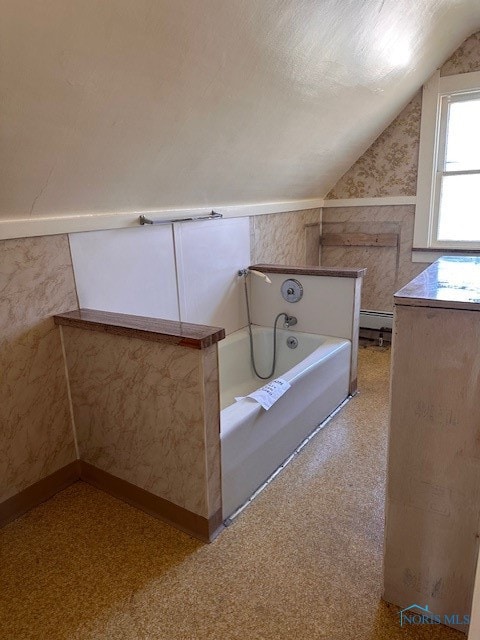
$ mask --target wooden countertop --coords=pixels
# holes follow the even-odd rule
[[[431,265],[418,276],[394,295],[395,305],[420,306],[470,310],[480,311],[480,257],[456,257],[450,256],[441,258]]]
[[[54,316],[55,324],[96,331],[101,331],[117,335],[127,336],[150,341],[163,342],[199,349],[204,349],[216,343],[225,337],[225,330],[221,328],[140,316],[107,312],[89,309],[79,309]]]
[[[366,272],[366,269],[351,269],[349,268],[341,269],[334,267],[300,266],[294,266],[271,264],[256,264],[249,267],[250,269],[254,269],[264,273],[292,274],[301,275],[326,276],[335,277],[360,278],[364,276]]]

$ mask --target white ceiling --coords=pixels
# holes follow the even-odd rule
[[[470,34],[480,28],[480,1],[474,0],[103,0],[2,0],[0,7],[0,218],[82,213],[153,210],[163,207],[199,206],[299,199],[322,196],[393,118],[438,65]]]

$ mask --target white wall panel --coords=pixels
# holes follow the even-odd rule
[[[250,266],[250,231],[248,218],[238,218],[203,222],[179,223],[174,225],[175,245],[179,285],[180,314],[183,321],[223,327],[228,334],[246,325],[246,319],[242,279],[237,276],[237,270]]]
[[[299,331],[326,335],[348,339],[352,339],[355,280],[351,278],[281,274],[268,273],[273,284],[266,284],[264,280],[253,275],[249,275],[249,289],[251,293],[252,322],[256,324],[271,327],[277,314],[283,311],[298,318],[298,323],[293,329]],[[281,284],[287,279],[297,279],[302,284],[304,291],[302,299],[296,303],[291,303],[284,300],[281,294]],[[278,327],[283,327],[283,319],[279,319]]]
[[[175,320],[179,319],[172,225],[163,226],[78,233],[69,236],[80,307]]]

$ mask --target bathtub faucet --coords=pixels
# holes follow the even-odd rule
[[[292,326],[296,325],[298,321],[296,317],[287,315],[285,312],[284,317],[285,315],[284,325],[283,325],[285,329],[287,329]]]
[[[265,274],[259,271],[252,269],[242,269],[238,271],[238,276],[242,276],[246,278],[247,274],[252,274],[263,279],[267,284],[271,284],[271,279]]]

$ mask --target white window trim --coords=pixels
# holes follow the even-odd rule
[[[438,153],[438,138],[440,123],[441,102],[444,96],[480,89],[480,71],[443,77],[440,77],[440,71],[436,71],[424,86],[423,91],[417,190],[417,196],[413,248],[418,249],[440,248],[451,249],[480,249],[480,242],[443,242],[434,240],[433,232],[435,195],[435,181]]]

